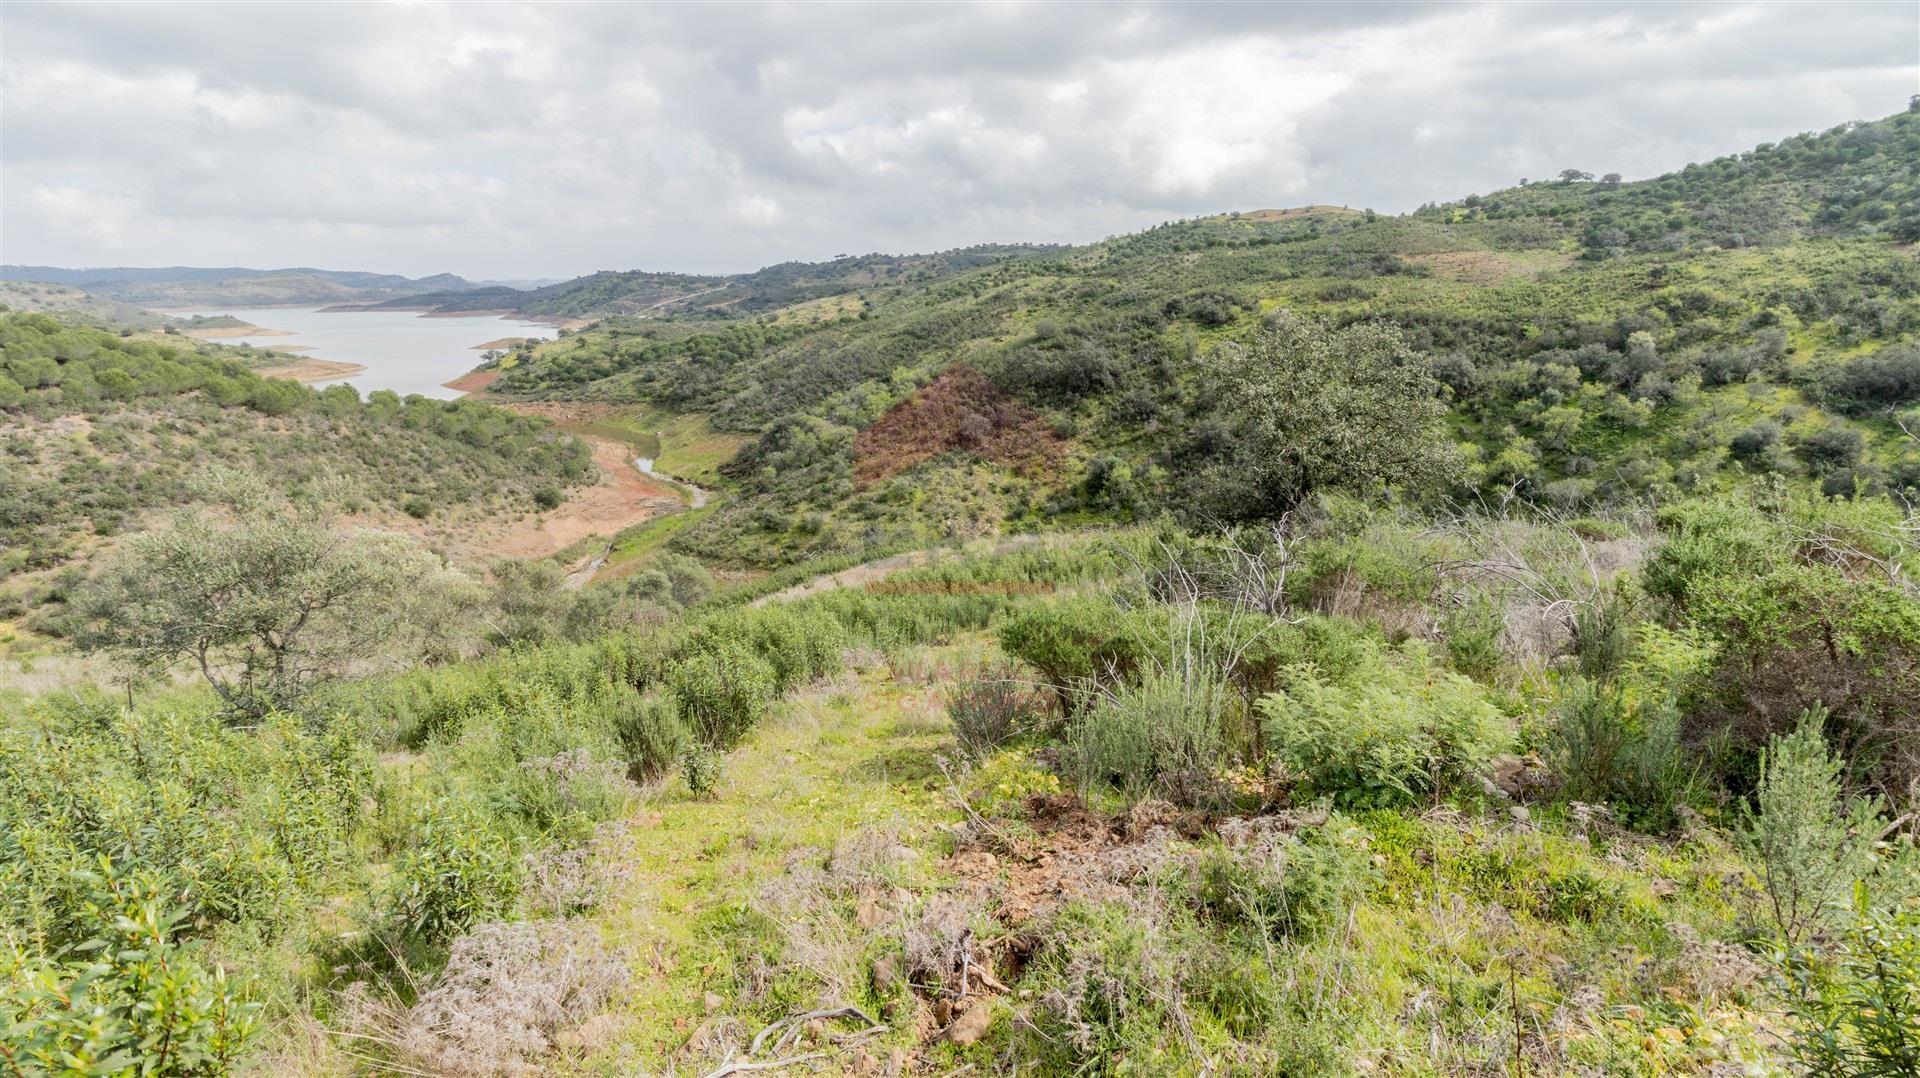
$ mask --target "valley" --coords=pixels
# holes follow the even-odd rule
[[[618,269],[526,286],[356,271],[7,267],[0,312],[0,1062],[18,1074],[581,1075],[1895,1075],[1920,1063],[1920,328],[1920,100],[1903,112],[1767,142],[1643,180],[1579,172],[1390,214],[1326,204],[1209,213],[1081,244],[1000,243],[707,274]]]

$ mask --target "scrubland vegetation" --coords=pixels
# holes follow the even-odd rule
[[[1920,1060],[1920,601],[1907,417],[1919,283],[1909,242],[1915,113],[1787,142],[1638,185],[1570,176],[1397,218],[1331,210],[1205,218],[1077,249],[1012,248],[774,268],[742,279],[600,274],[593,295],[691,295],[672,317],[637,311],[496,358],[498,396],[620,405],[610,424],[639,438],[667,430],[689,468],[714,464],[722,434],[743,437],[715,502],[608,539],[591,583],[556,560],[454,567],[403,536],[342,526],[358,500],[494,503],[572,482],[587,465],[577,442],[484,404],[357,397],[263,380],[232,363],[20,314],[0,317],[9,459],[0,514],[10,571],[74,564],[36,600],[47,633],[114,662],[97,687],[0,699],[0,1059],[21,1074],[589,1074],[1915,1074]]]

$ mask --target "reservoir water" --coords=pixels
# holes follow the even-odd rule
[[[281,334],[219,338],[223,344],[249,343],[258,348],[294,348],[299,357],[361,364],[367,370],[343,380],[364,394],[381,389],[448,399],[461,395],[442,384],[467,372],[480,362],[481,351],[474,346],[509,337],[554,338],[556,326],[494,315],[424,317],[416,311],[368,311],[326,312],[318,308],[233,307],[169,312],[180,316],[229,314],[264,329],[281,330]],[[336,383],[331,381],[314,383],[317,387]]]

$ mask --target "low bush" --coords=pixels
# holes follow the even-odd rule
[[[1691,800],[1697,772],[1681,742],[1679,712],[1665,699],[1632,703],[1623,690],[1575,678],[1564,693],[1547,740],[1546,754],[1566,796],[1577,801],[1612,804],[1623,816],[1662,829],[1675,822],[1675,807]]]
[[[1035,725],[1039,717],[1040,703],[1011,666],[985,667],[974,676],[950,685],[946,692],[946,711],[959,747],[968,758],[978,761],[990,755],[1002,745]]]
[[[1490,681],[1502,662],[1501,642],[1506,630],[1505,610],[1497,599],[1483,591],[1473,591],[1446,609],[1441,618],[1440,631],[1450,663],[1456,670],[1482,681]]]
[[[766,714],[777,696],[778,675],[770,664],[739,641],[717,641],[708,649],[675,663],[667,672],[667,686],[689,728],[703,744],[723,748],[732,745]]]
[[[1828,1076],[1912,1075],[1920,1072],[1920,908],[1878,914],[1863,909],[1855,923],[1839,935],[1830,957],[1796,950],[1783,959],[1792,1049],[1806,1074]]]
[[[1148,646],[1138,620],[1105,599],[1077,598],[1027,606],[1011,613],[998,627],[999,646],[1007,653],[1033,667],[1067,710],[1078,707],[1085,692],[1093,686],[1118,684],[1133,676],[1145,660]]]
[[[1274,762],[1300,794],[1329,797],[1342,807],[1384,807],[1416,804],[1470,784],[1468,779],[1483,772],[1490,757],[1506,749],[1513,739],[1510,722],[1490,701],[1484,689],[1467,678],[1435,668],[1422,646],[1409,645],[1396,652],[1378,651],[1358,669],[1339,679],[1329,679],[1310,666],[1295,668],[1282,691],[1263,696],[1258,703]]]
[[[628,765],[627,777],[636,782],[648,782],[666,773],[678,760],[690,741],[690,731],[671,700],[659,694],[638,695],[621,695],[613,707],[613,727]]]
[[[1130,803],[1155,795],[1179,804],[1218,807],[1230,796],[1220,777],[1233,760],[1229,728],[1241,710],[1240,698],[1222,683],[1199,681],[1170,674],[1153,674],[1138,684],[1125,684],[1097,695],[1095,702],[1067,722],[1060,753],[1061,766],[1085,795],[1111,788]]]
[[[1732,734],[1737,747],[1753,753],[1771,736],[1790,729],[1804,710],[1819,705],[1830,711],[1829,736],[1847,751],[1856,776],[1871,781],[1890,796],[1903,797],[1920,787],[1920,602],[1896,587],[1871,580],[1853,580],[1831,566],[1794,564],[1758,576],[1730,577],[1698,591],[1694,621],[1720,642],[1707,698],[1692,710],[1690,735],[1700,739],[1724,729]]]
[[[220,967],[209,965],[180,940],[191,918],[158,877],[147,873],[116,875],[109,864],[105,873],[87,873],[91,935],[58,960],[24,950],[11,936],[0,940],[0,1059],[16,1074],[109,1075],[214,1075],[230,1073],[258,1023],[257,1007]]]
[[[1216,844],[1203,850],[1187,869],[1188,886],[1197,909],[1206,917],[1251,929],[1261,937],[1308,936],[1338,924],[1356,899],[1378,880],[1364,832],[1336,813],[1322,825],[1297,836],[1270,832],[1239,848]]]
[[[510,841],[496,830],[478,807],[462,802],[441,802],[430,807],[419,825],[416,840],[397,866],[389,883],[386,905],[392,925],[405,936],[433,944],[446,944],[478,922],[500,919],[511,907],[519,888],[519,865]]]

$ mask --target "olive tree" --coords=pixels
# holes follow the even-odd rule
[[[79,595],[80,643],[152,672],[189,662],[218,694],[232,717],[243,721],[296,706],[314,687],[356,669],[378,668],[421,653],[450,611],[483,598],[477,586],[410,538],[392,533],[339,530],[321,506],[271,499],[257,484],[225,478],[216,504],[180,511],[167,528],[132,537],[111,565]]]
[[[1211,476],[1216,514],[1230,520],[1277,519],[1315,491],[1333,488],[1370,492],[1394,486],[1425,490],[1448,482],[1459,472],[1459,454],[1442,427],[1447,408],[1430,359],[1410,347],[1397,327],[1375,321],[1337,327],[1281,310],[1249,345],[1224,345],[1209,359],[1208,370],[1221,412],[1231,431],[1232,450]]]

